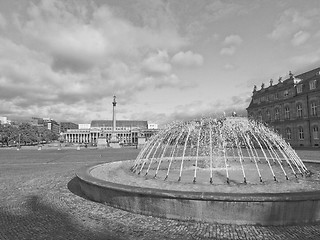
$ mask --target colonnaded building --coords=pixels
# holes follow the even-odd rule
[[[320,103],[320,67],[295,76],[290,71],[288,78],[283,80],[280,77],[277,84],[273,84],[273,80],[270,80],[270,85],[265,87],[264,83],[258,91],[256,85],[254,88],[252,98],[247,110],[248,116],[271,126],[289,142],[293,146],[308,146],[319,147],[320,145],[319,137],[320,119],[320,107],[318,107]]]
[[[158,132],[158,125],[153,123],[149,123],[145,120],[116,120],[115,108],[116,106],[115,96],[114,95],[113,108],[113,120],[92,120],[90,124],[79,124],[79,129],[68,129],[63,135],[66,142],[73,143],[91,143],[95,144],[103,142],[107,145],[111,141],[117,141],[124,145],[138,145],[138,139],[143,138],[145,142],[154,134]]]

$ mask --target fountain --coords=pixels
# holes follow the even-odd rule
[[[205,118],[184,122],[173,122],[148,141],[142,149],[135,160],[115,162],[89,167],[77,173],[82,191],[91,199],[100,202],[129,211],[154,216],[184,220],[192,220],[216,223],[241,224],[283,225],[320,222],[320,204],[319,175],[313,173],[320,168],[315,164],[306,166],[289,144],[279,135],[263,124],[246,118],[236,117],[228,117],[219,119]]]
[[[260,182],[263,182],[263,176],[267,177],[271,176],[274,181],[283,178],[289,181],[289,175],[293,175],[296,179],[299,176],[309,175],[309,171],[295,152],[280,136],[262,124],[242,118],[233,117],[219,120],[208,118],[181,123],[174,123],[169,126],[152,139],[142,150],[137,158],[131,171],[141,174],[149,175],[153,171],[154,177],[158,177],[160,172],[165,172],[164,179],[168,179],[170,171],[177,172],[178,176],[177,180],[181,181],[183,172],[187,176],[192,174],[194,184],[197,180],[197,174],[208,175],[207,179],[213,184],[213,175],[215,171],[224,171],[225,178],[225,182],[230,184],[230,179],[239,182],[237,170],[239,171],[244,184],[247,180],[246,172],[254,167],[255,173],[249,174],[253,181],[257,176]],[[235,176],[230,176],[233,172]],[[278,173],[279,177],[275,175]]]

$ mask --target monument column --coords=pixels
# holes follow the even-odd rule
[[[113,122],[111,137],[109,144],[110,147],[115,148],[119,148],[120,146],[118,138],[117,140],[116,127],[116,104],[117,104],[116,100],[116,96],[113,96],[113,103],[112,101],[113,107],[113,115],[112,124]]]
[[[112,101],[113,107],[113,125],[112,132],[115,133],[116,129],[116,114],[115,110],[117,102],[116,101],[116,96],[113,96],[113,103]]]

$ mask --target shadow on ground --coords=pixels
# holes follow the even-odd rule
[[[87,200],[91,201],[93,201],[86,197],[86,196],[81,190],[79,182],[79,179],[76,177],[72,178],[68,183],[67,186],[70,191],[74,194]]]
[[[1,228],[0,233],[0,239],[60,239],[95,239],[99,240],[106,239],[122,239],[105,229],[103,232],[97,232],[72,218],[70,215],[55,209],[41,202],[38,196],[30,196],[25,203],[23,212],[19,212],[18,214],[14,214],[14,208],[11,214],[10,212],[0,209],[0,219],[5,221],[0,223]]]

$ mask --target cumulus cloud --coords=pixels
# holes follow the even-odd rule
[[[127,20],[118,16],[106,5],[97,6],[86,2],[52,1],[45,0],[29,4],[22,16],[20,12],[13,13],[16,41],[10,40],[5,35],[0,38],[0,84],[0,100],[4,102],[18,113],[27,114],[32,112],[41,116],[47,113],[53,113],[61,119],[73,112],[75,120],[92,105],[103,108],[101,101],[115,93],[124,99],[127,99],[146,88],[185,87],[185,83],[178,78],[172,71],[169,52],[174,53],[178,52],[188,44],[175,27],[166,28],[141,25],[135,25]],[[0,27],[4,27],[7,23],[0,15]],[[47,106],[60,106],[53,109]],[[98,116],[98,112],[90,111]],[[160,18],[160,22],[167,18]],[[87,115],[89,119],[95,117]],[[71,105],[74,111],[69,110]]]
[[[174,64],[188,67],[189,66],[201,66],[203,63],[203,57],[199,54],[193,53],[192,51],[182,52],[183,51],[179,52],[172,57],[172,63],[174,63]]]
[[[173,112],[167,115],[167,119],[164,123],[170,122],[174,120],[184,120],[198,119],[205,116],[210,116],[218,118],[223,116],[225,112],[226,116],[230,116],[232,112],[236,112],[239,116],[246,116],[246,108],[249,104],[251,99],[245,92],[240,95],[234,96],[228,101],[218,100],[211,102],[196,101],[176,106]]]
[[[239,45],[243,42],[242,38],[238,35],[229,35],[231,36],[227,36],[224,40],[224,44],[227,45]]]
[[[276,40],[277,40],[290,36],[299,30],[302,29],[309,27],[312,23],[312,21],[307,17],[302,15],[298,10],[294,9],[288,9],[284,11],[283,15],[281,15],[280,19],[275,23],[275,27],[273,31],[268,35],[271,39]]]
[[[300,31],[296,33],[295,33],[292,40],[291,41],[294,46],[298,46],[303,44],[310,38],[310,34],[308,32]]]
[[[226,47],[223,47],[220,51],[220,55],[224,55],[229,56],[233,55],[236,51],[237,47],[242,44],[243,40],[242,39],[239,35],[228,35],[224,40],[222,44]]]
[[[145,59],[143,60],[142,65],[143,69],[148,73],[163,74],[167,74],[171,72],[171,65],[169,62],[169,57],[167,52],[165,51],[158,51],[158,53],[154,54],[152,54]]]

